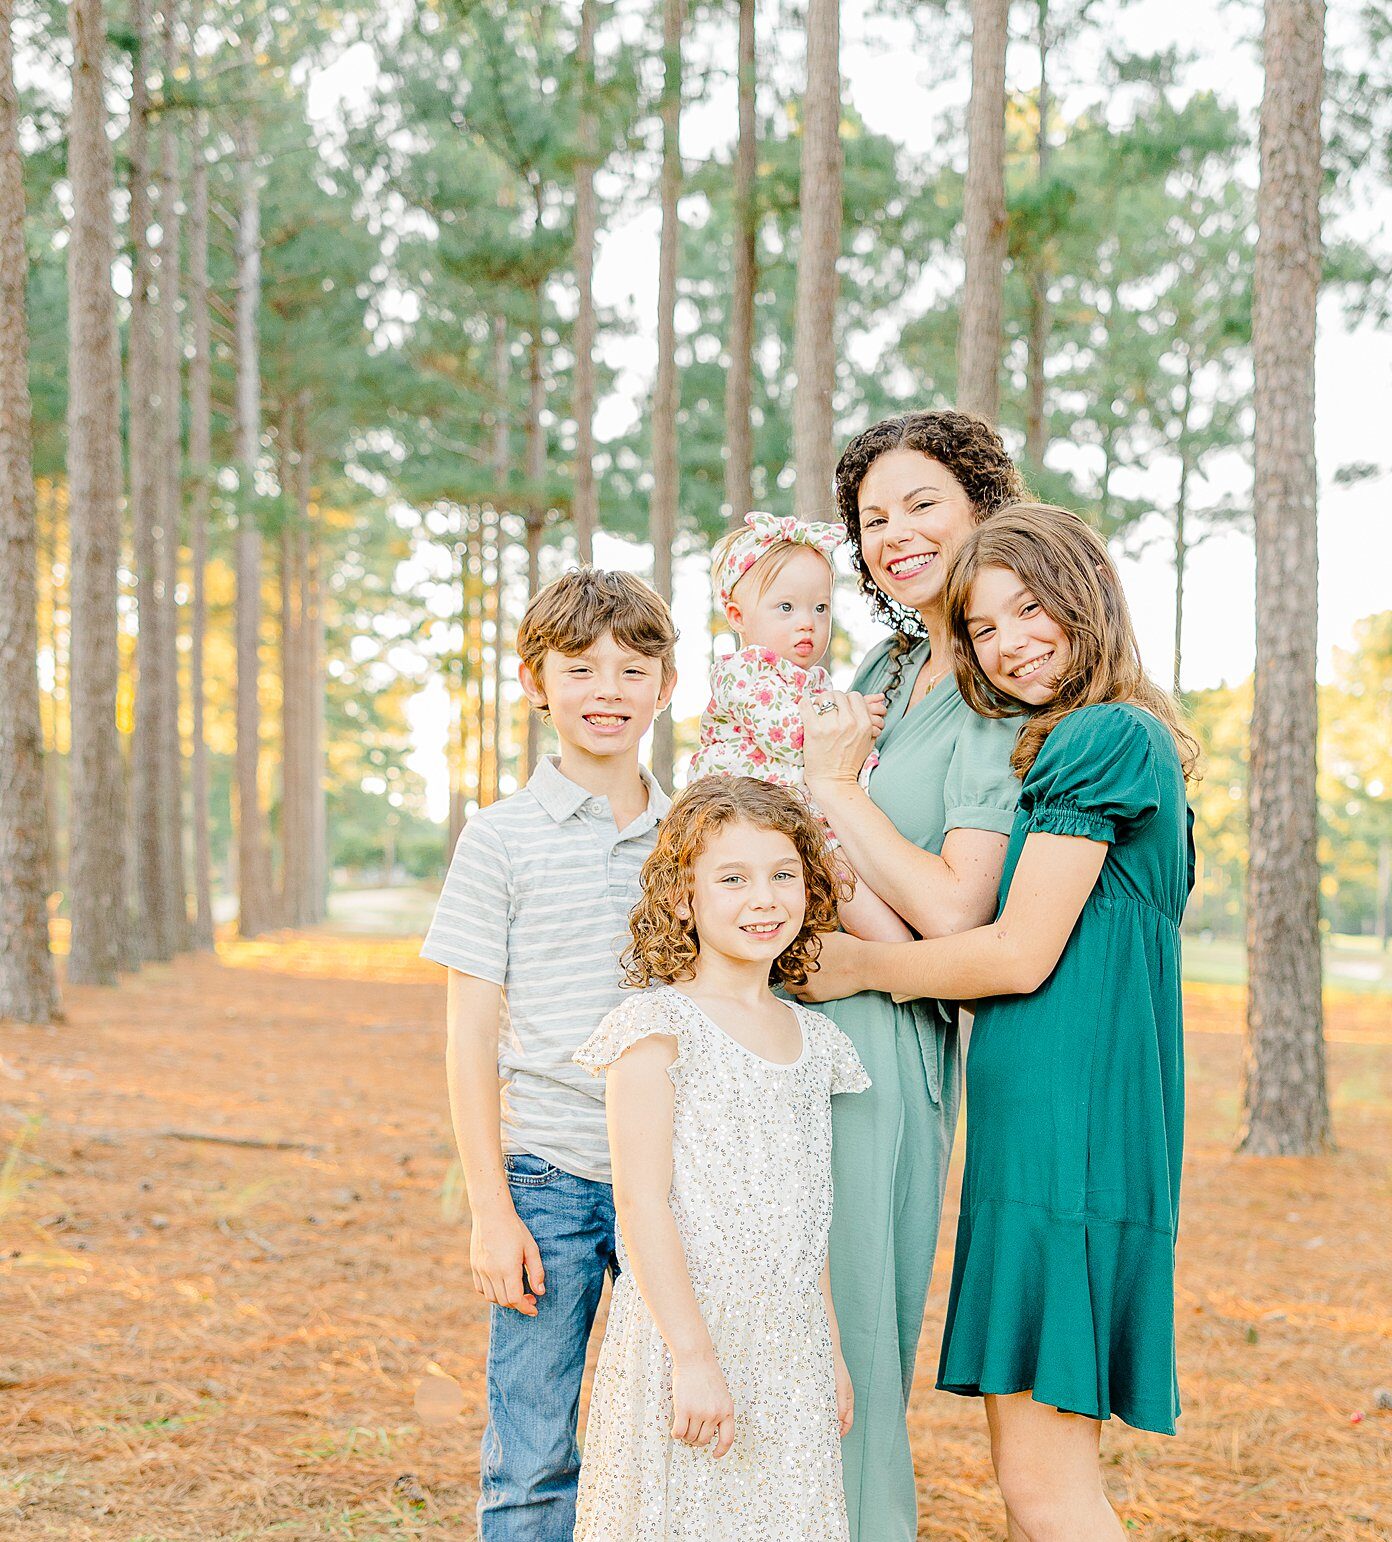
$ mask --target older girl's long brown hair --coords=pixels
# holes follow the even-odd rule
[[[1010,762],[1021,779],[1027,774],[1049,734],[1068,713],[1092,704],[1127,702],[1145,709],[1170,728],[1187,780],[1194,775],[1199,753],[1197,741],[1185,730],[1173,699],[1151,681],[1144,671],[1122,584],[1104,542],[1078,515],[1053,505],[1019,502],[991,514],[964,541],[952,563],[944,593],[953,644],[955,673],[961,694],[971,708],[985,717],[1023,716],[1023,725]],[[1066,635],[1071,656],[1051,702],[1033,710],[994,687],[981,668],[969,633],[968,614],[972,585],[982,569],[995,567],[1011,570]]]
[[[740,821],[785,834],[796,848],[804,876],[805,914],[799,934],[772,963],[772,982],[795,988],[805,984],[820,950],[820,933],[837,929],[839,900],[849,896],[851,886],[840,877],[822,830],[800,793],[748,777],[705,776],[690,784],[676,798],[660,825],[657,843],[641,870],[642,898],[630,914],[631,943],[623,955],[624,984],[641,988],[693,978],[700,945],[690,907],[695,861],[716,832]]]

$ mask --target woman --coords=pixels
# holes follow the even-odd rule
[[[852,684],[856,693],[887,693],[887,717],[867,791],[857,783],[869,720],[862,698],[835,693],[804,710],[806,786],[825,814],[855,871],[923,937],[939,937],[991,919],[1019,788],[1009,769],[1016,725],[975,715],[958,692],[943,604],[944,577],[959,545],[984,517],[1025,494],[1021,480],[993,429],[967,414],[934,410],[880,422],[850,443],[837,466],[839,515],[848,528],[861,588],[896,635],[870,653]],[[833,1294],[855,1395],[856,1420],[843,1448],[851,1542],[906,1542],[917,1535],[916,1489],[906,1425],[906,1410],[933,1260],[960,1093],[956,1007],[925,999],[895,1003],[887,993],[863,992],[826,1008],[861,1054],[873,1084],[870,1091],[833,1109],[834,1206],[830,1248]]]
[[[979,711],[1024,719],[1011,762],[1023,782],[1003,875],[1000,917],[965,934],[894,945],[830,936],[804,996],[873,988],[981,1000],[967,1063],[968,1125],[962,1202],[938,1387],[983,1398],[1011,1539],[1119,1542],[1125,1534],[1100,1481],[1100,1424],[1114,1415],[1137,1428],[1173,1434],[1177,1412],[1173,1283],[1183,1131],[1184,1075],[1178,927],[1193,880],[1193,844],[1184,788],[1198,754],[1170,699],[1145,677],[1120,582],[1102,540],[1071,512],[1026,503],[995,515],[962,545],[946,593],[960,686]]]

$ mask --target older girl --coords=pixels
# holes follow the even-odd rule
[[[938,1386],[984,1399],[1011,1538],[1098,1542],[1124,1535],[1102,1487],[1098,1458],[1100,1423],[1114,1414],[1138,1428],[1173,1434],[1178,1405],[1174,1352],[1173,1279],[1183,1127],[1183,1067],[1178,925],[1192,884],[1193,849],[1184,786],[1197,754],[1169,699],[1145,677],[1119,579],[1102,542],[1075,514],[1027,504],[992,517],[962,545],[946,597],[960,687],[979,712],[1024,715],[1012,763],[1023,780],[1002,883],[1003,908],[994,923],[955,936],[896,945],[836,937],[810,988],[815,996],[869,988],[985,1000],[978,1010],[967,1066],[968,1114],[966,1172]]]

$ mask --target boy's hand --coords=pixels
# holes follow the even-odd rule
[[[536,1241],[512,1205],[495,1212],[473,1215],[470,1244],[470,1263],[475,1290],[489,1302],[534,1318],[537,1314],[536,1297],[545,1293],[544,1270]]]
[[[852,1428],[854,1412],[854,1394],[851,1379],[843,1356],[838,1348],[834,1356],[836,1405],[840,1437],[844,1438]]]
[[[685,1363],[674,1362],[673,1371],[674,1418],[671,1436],[694,1447],[709,1446],[714,1439],[713,1455],[718,1458],[729,1452],[735,1437],[734,1405],[716,1358],[712,1355]]]

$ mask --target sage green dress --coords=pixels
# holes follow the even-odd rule
[[[928,1000],[895,1004],[887,994],[865,992],[822,1008],[850,1038],[872,1078],[870,1091],[833,1101],[833,1215],[830,1242],[831,1276],[842,1346],[855,1390],[855,1420],[842,1448],[851,1542],[908,1542],[917,1535],[916,1489],[906,1425],[906,1411],[937,1240],[943,1195],[959,1102],[960,1069],[956,1008]],[[923,641],[909,653],[877,747],[880,762],[869,779],[869,794],[905,838],[926,851],[940,852],[947,831],[961,827],[1009,834],[1020,785],[1008,766],[1018,724],[979,717],[966,706],[950,674],[907,713],[904,708],[929,648]],[[852,687],[868,693],[884,689],[891,673],[888,642],[869,654]]]
[[[1101,874],[1048,981],[1032,996],[996,998],[977,1009],[967,1062],[967,1141],[963,1194],[938,1386],[964,1395],[1031,1391],[1035,1400],[1104,1421],[1113,1414],[1141,1429],[1173,1434],[1179,1406],[1175,1366],[1173,1284],[1183,1134],[1184,1084],[1179,924],[1193,879],[1193,845],[1182,771],[1169,729],[1141,708],[1118,703],[1079,708],[1050,733],[1024,782],[1001,887],[1003,903],[1027,836],[1036,832],[1087,838],[1109,844]]]

